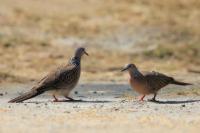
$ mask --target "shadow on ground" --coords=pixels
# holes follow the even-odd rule
[[[55,102],[51,101],[47,101],[53,103],[110,103],[114,101],[102,101],[96,100],[98,101],[93,101],[79,100],[72,100],[74,101],[68,100],[64,100],[62,101]],[[32,101],[34,102],[23,102],[26,103],[37,103],[35,104],[40,103],[47,103],[45,102],[38,102],[34,101],[36,102]]]
[[[189,103],[200,102],[200,100],[185,100],[183,101],[150,101],[148,102],[152,102],[160,104],[182,104]]]

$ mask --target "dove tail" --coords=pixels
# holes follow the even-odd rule
[[[191,83],[187,83],[174,80],[170,83],[173,84],[185,86],[188,85],[193,85]]]
[[[22,102],[26,100],[30,99],[43,93],[44,91],[35,90],[31,90],[30,92],[25,93],[20,96],[13,99],[8,102],[11,103],[17,103]]]

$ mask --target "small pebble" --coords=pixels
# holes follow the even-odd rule
[[[122,103],[128,102],[125,100],[121,100],[123,101],[119,101]]]
[[[73,108],[77,108],[77,106],[73,106]]]
[[[73,92],[76,94],[78,94],[78,91]]]
[[[113,109],[116,111],[119,111],[119,109],[117,108]]]
[[[3,96],[3,93],[0,93],[0,96]]]
[[[68,111],[64,111],[64,113],[71,113]]]
[[[181,105],[181,107],[187,107],[185,105]]]

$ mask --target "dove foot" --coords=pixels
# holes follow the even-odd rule
[[[60,100],[54,95],[53,94],[54,99],[53,102],[65,102],[67,100]]]
[[[156,99],[157,93],[155,93],[153,98],[148,100],[149,101],[154,102],[158,102]]]
[[[68,101],[75,101],[73,98],[65,96],[66,99],[68,99]]]
[[[144,99],[145,95],[141,96],[142,97],[138,100],[142,102],[144,101]]]
[[[153,102],[158,102],[158,100],[154,99],[148,99],[148,101]]]

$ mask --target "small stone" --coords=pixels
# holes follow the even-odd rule
[[[155,111],[158,111],[158,108],[155,108]]]
[[[71,113],[68,111],[64,111],[64,113]]]
[[[95,94],[97,94],[97,91],[92,92]]]
[[[181,105],[181,107],[186,107],[186,105]]]
[[[119,109],[117,108],[113,109],[116,111],[119,111]]]
[[[124,103],[126,102],[126,100],[122,100],[119,102]]]
[[[76,94],[78,94],[78,91],[73,92]]]
[[[3,93],[0,93],[0,96],[3,96]]]

